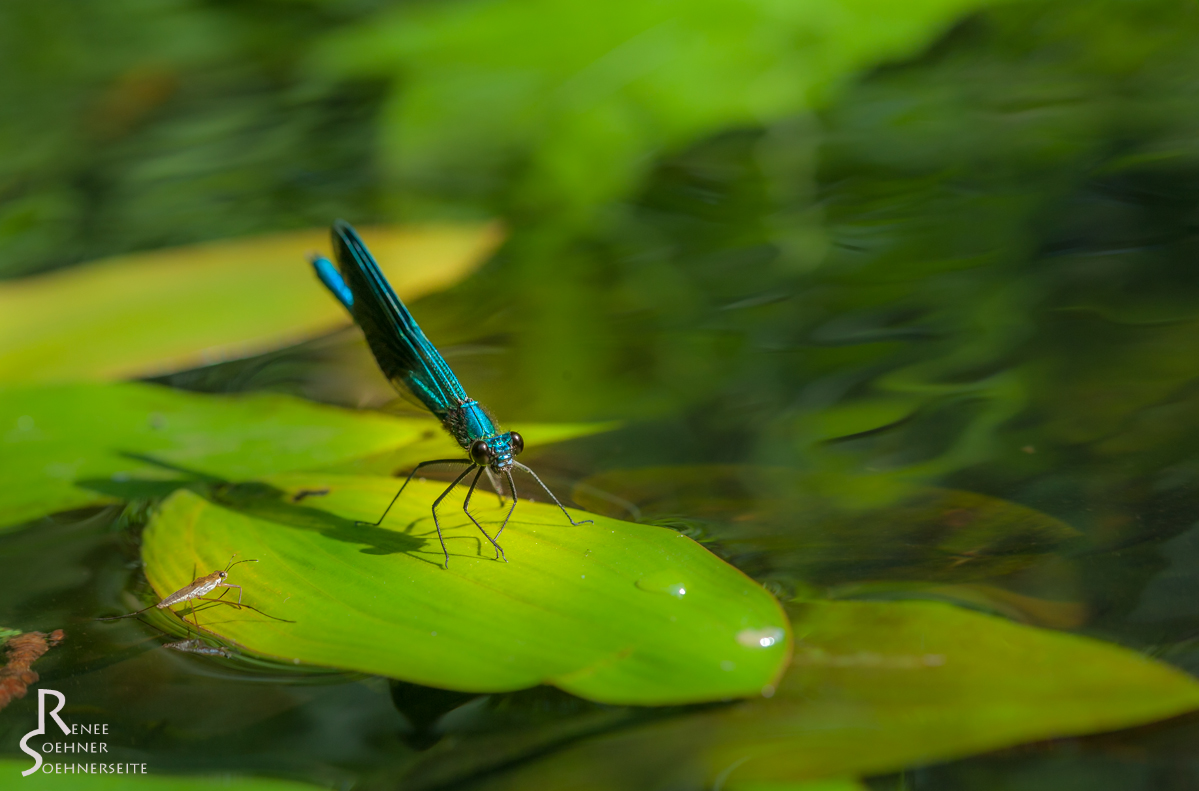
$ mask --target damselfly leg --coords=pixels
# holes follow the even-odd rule
[[[541,487],[545,491],[564,514],[572,526],[579,526],[585,524],[592,524],[593,520],[588,519],[575,522],[563,505],[548,487],[532,469],[519,462],[514,462],[514,466],[529,474]],[[514,497],[515,495],[515,487],[513,486]],[[511,477],[509,472],[509,479],[511,482]]]
[[[437,508],[440,504],[469,472],[471,468],[466,468],[434,502],[432,508],[432,513],[438,537],[442,547],[445,560],[445,568],[448,568],[448,561],[449,557],[448,553],[437,515]]]
[[[499,530],[494,538],[488,534],[476,517],[470,512],[469,507],[473,495],[484,472],[488,474],[498,495],[502,490],[493,472],[488,466],[475,466],[472,461],[460,459],[441,459],[419,463],[409,474],[379,519],[371,525],[379,527],[417,472],[422,468],[438,464],[453,464],[468,465],[438,497],[432,507],[433,518],[445,560],[444,565],[448,568],[449,554],[440,525],[437,509],[442,502],[470,473],[472,469],[476,469],[462,506],[465,514],[496,550],[496,559],[508,560],[498,540],[511,518],[519,499],[510,468],[502,471],[507,481],[511,498],[511,503]],[[560,509],[572,526],[594,523],[591,519],[575,521],[561,502],[535,472],[521,462],[512,462],[514,466],[530,475]],[[500,505],[504,505],[504,497],[500,494]]]
[[[470,460],[464,459],[442,459],[422,462],[417,465],[409,474],[394,497],[378,520],[373,523],[366,523],[376,527],[380,526],[409,483],[419,470],[425,467],[437,464],[451,464],[460,465],[464,464],[469,465],[473,464]]]
[[[502,549],[496,541],[490,537],[479,522],[469,510],[470,501],[483,471],[489,468],[485,467],[480,467],[471,484],[463,504],[463,508],[464,512],[471,520],[480,531],[496,549],[496,559],[502,558],[506,563],[507,561]]]
[[[435,501],[431,510],[447,568],[449,555],[439,521],[437,507],[475,467],[471,461],[462,459],[440,459],[419,463],[408,475],[398,491],[381,516],[372,526],[379,527],[412,479],[420,469],[437,464],[469,465]],[[473,479],[463,505],[463,510],[472,522],[495,548],[497,559],[502,558],[506,561],[502,548],[498,544],[485,530],[468,508],[472,496],[482,472],[487,468],[479,467]]]

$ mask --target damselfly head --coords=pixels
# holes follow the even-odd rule
[[[514,462],[514,457],[524,449],[524,440],[517,432],[507,432],[485,439],[474,440],[469,447],[469,454],[473,463],[479,466],[487,466],[498,472],[502,472],[511,468]]]

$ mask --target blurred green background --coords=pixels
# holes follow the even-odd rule
[[[713,0],[576,4],[523,0],[384,3],[373,0],[113,0],[107,3],[13,0],[0,4],[0,278],[15,279],[114,254],[328,224],[503,219],[509,240],[476,275],[411,307],[472,394],[506,421],[624,420],[621,430],[547,450],[539,460],[582,506],[683,529],[783,597],[940,598],[1124,644],[1199,673],[1199,5],[1179,0],[1056,0],[1036,3]],[[1038,746],[871,779],[875,788],[1193,788],[1199,767],[1187,752],[1197,721],[1183,718],[1155,728]],[[351,331],[267,355],[159,377],[158,381],[194,391],[275,390],[348,406],[385,404],[386,387],[336,375],[343,360],[374,370],[360,337]],[[928,491],[963,490],[1041,513],[954,538],[956,511]]]

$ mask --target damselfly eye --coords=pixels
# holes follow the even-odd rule
[[[475,440],[470,447],[470,456],[472,461],[476,464],[481,466],[489,464],[491,459],[491,450],[487,442],[483,440]]]
[[[524,444],[523,437],[517,432],[510,432],[510,443],[513,455],[519,455],[524,449]]]

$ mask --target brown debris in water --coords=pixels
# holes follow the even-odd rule
[[[7,657],[7,663],[0,671],[0,710],[4,709],[11,700],[24,697],[29,685],[36,683],[39,678],[38,673],[31,669],[31,665],[49,650],[63,640],[65,636],[63,630],[57,629],[48,635],[41,632],[28,632],[9,638],[5,646]]]

